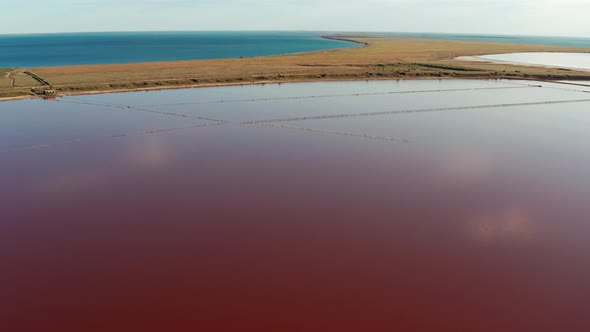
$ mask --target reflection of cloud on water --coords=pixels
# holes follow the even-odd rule
[[[532,239],[536,232],[536,224],[530,213],[519,207],[510,207],[508,209],[494,213],[481,215],[474,218],[468,222],[468,230],[470,237],[479,242],[486,243],[509,240],[518,241]]]
[[[70,172],[72,173],[58,175],[51,178],[39,185],[38,190],[40,193],[53,196],[58,195],[62,195],[75,194],[84,191],[90,190],[101,185],[108,180],[108,175],[103,172],[105,171],[97,170],[87,170],[89,171]]]
[[[150,140],[133,146],[127,151],[126,160],[134,167],[146,170],[153,170],[165,166],[170,159],[170,157],[165,146],[160,142],[154,140]]]
[[[480,182],[490,177],[493,171],[494,163],[492,157],[477,151],[457,151],[445,156],[441,166],[442,175],[446,178],[455,182],[462,183]]]
[[[532,240],[538,231],[538,222],[533,216],[529,209],[517,204],[507,204],[480,210],[472,211],[471,216],[467,218],[466,230],[469,238],[483,244],[487,244],[506,241],[515,241]],[[444,190],[457,191],[470,197],[471,192],[478,195],[487,191],[490,186],[494,186],[497,182],[498,163],[493,154],[471,149],[463,149],[457,148],[441,155],[437,173],[443,180]],[[486,195],[486,199],[493,203],[499,197]]]
[[[113,159],[102,159],[100,165],[90,163],[91,167],[79,169],[69,170],[65,173],[54,175],[42,182],[34,188],[34,191],[44,195],[61,196],[78,194],[95,190],[101,187],[108,188],[113,181],[118,181],[117,178],[126,174],[129,170],[134,173],[138,172],[155,171],[160,169],[167,165],[170,159],[168,154],[164,145],[159,142],[151,141],[138,144],[133,144],[122,153],[120,157],[110,157]],[[126,165],[121,168],[117,161],[123,162]]]

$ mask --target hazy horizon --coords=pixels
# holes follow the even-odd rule
[[[344,3],[328,0],[319,2],[286,0],[273,1],[263,0],[232,0],[221,3],[208,0],[195,3],[188,0],[54,0],[49,7],[45,1],[31,0],[23,3],[9,3],[4,6],[5,13],[26,13],[26,15],[6,15],[0,23],[0,34],[74,33],[79,32],[195,31],[294,31],[349,32],[431,33],[583,37],[590,37],[590,27],[587,23],[586,13],[590,12],[590,2],[579,0],[527,0],[519,1],[499,0],[495,1],[459,0],[441,2],[432,0],[354,0]]]
[[[401,35],[406,34],[426,35],[459,36],[463,35],[468,36],[475,36],[518,37],[534,37],[563,38],[571,38],[590,39],[590,36],[572,35],[555,35],[533,34],[514,34],[492,33],[451,32],[415,31],[355,31],[333,30],[247,30],[248,29],[240,30],[230,29],[232,30],[123,30],[69,31],[39,32],[7,33],[0,33],[0,36],[55,35],[60,34],[73,34],[128,33],[189,33],[208,32],[212,33],[219,32],[234,32],[238,33],[243,32],[258,32],[262,33],[266,32],[287,33],[292,32],[330,34],[365,34],[397,34]]]

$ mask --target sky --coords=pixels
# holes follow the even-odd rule
[[[36,0],[16,1],[8,0],[2,5],[3,13],[0,23],[0,34],[105,31],[157,31],[272,30],[404,32],[472,33],[491,34],[565,36],[590,37],[590,0],[584,0],[313,0],[92,0]]]

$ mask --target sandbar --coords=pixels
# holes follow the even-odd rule
[[[240,85],[282,82],[301,82],[333,80],[424,79],[434,78],[441,79],[519,79],[561,81],[566,80],[590,80],[590,71],[484,61],[477,59],[480,55],[525,52],[590,52],[590,48],[487,42],[435,40],[392,38],[372,38],[360,35],[339,35],[330,37],[359,43],[359,47],[287,55],[232,59],[202,60],[120,64],[4,69],[11,71],[11,81],[6,77],[0,78],[0,100],[19,98],[49,98],[69,95],[202,87],[226,85]]]

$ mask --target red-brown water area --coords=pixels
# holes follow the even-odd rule
[[[558,84],[511,81],[383,81],[268,85],[71,97],[50,101],[0,102],[0,331],[491,331],[589,331],[588,303],[590,299],[590,176],[586,166],[590,160],[590,94],[579,88]]]

